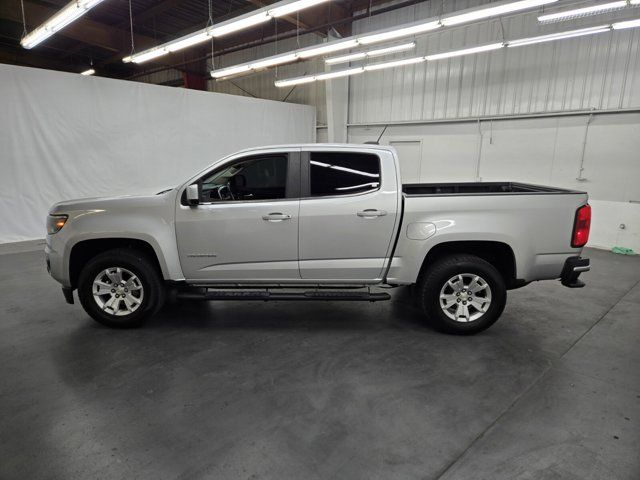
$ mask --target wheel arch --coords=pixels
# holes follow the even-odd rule
[[[427,253],[424,259],[419,272],[418,279],[422,278],[429,267],[431,265],[440,258],[455,254],[464,254],[475,255],[492,264],[500,273],[503,278],[508,289],[513,289],[524,285],[522,282],[516,278],[516,259],[513,249],[506,243],[498,241],[486,240],[479,241],[447,241],[434,245]]]
[[[153,263],[161,278],[166,278],[162,263],[156,250],[149,242],[136,238],[115,237],[109,238],[90,239],[82,240],[74,244],[69,254],[69,260],[68,264],[71,287],[76,289],[82,267],[90,260],[96,256],[106,251],[121,248],[133,249],[144,253]]]

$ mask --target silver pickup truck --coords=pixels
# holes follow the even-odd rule
[[[86,312],[98,322],[113,327],[136,327],[160,309],[166,296],[206,300],[302,300],[377,301],[391,298],[384,288],[413,284],[416,299],[428,322],[442,331],[460,334],[476,333],[494,324],[504,309],[507,291],[537,280],[558,279],[567,287],[581,287],[580,273],[590,270],[589,260],[580,256],[589,234],[591,212],[584,192],[509,182],[401,184],[399,159],[393,148],[374,145],[333,145],[311,144],[253,148],[224,158],[173,188],[154,195],[75,200],[58,203],[51,208],[47,223],[46,260],[49,273],[61,284],[66,301],[73,304],[75,288]]]

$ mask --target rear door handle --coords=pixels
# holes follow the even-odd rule
[[[371,209],[365,209],[365,210],[357,212],[357,216],[367,218],[379,217],[387,215],[387,212],[383,210]]]
[[[270,213],[262,216],[262,220],[273,222],[277,222],[285,220],[289,220],[292,218],[291,215],[285,214],[278,212],[273,212],[275,213]]]

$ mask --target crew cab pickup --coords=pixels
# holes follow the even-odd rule
[[[75,200],[58,203],[51,208],[47,223],[46,262],[50,274],[61,284],[66,301],[73,303],[75,289],[85,311],[98,322],[113,327],[136,327],[160,309],[166,296],[206,300],[378,301],[391,298],[386,289],[410,284],[427,321],[440,330],[460,334],[476,333],[494,324],[504,309],[507,291],[538,280],[559,279],[564,287],[583,287],[578,275],[590,269],[589,260],[580,256],[589,234],[591,211],[584,192],[510,182],[401,184],[400,162],[394,149],[386,146],[311,144],[254,148],[225,157],[174,188],[154,195]]]

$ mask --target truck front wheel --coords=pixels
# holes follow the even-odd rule
[[[114,249],[100,254],[88,261],[80,274],[78,284],[78,297],[85,311],[95,320],[104,325],[115,328],[129,328],[141,326],[146,319],[158,311],[164,302],[165,290],[158,271],[150,259],[142,253],[132,249]]]
[[[435,328],[446,333],[467,335],[477,333],[486,329],[496,322],[502,313],[506,302],[506,290],[505,283],[500,273],[489,263],[475,255],[458,254],[445,257],[437,261],[425,271],[418,284],[418,300],[430,324]]]

